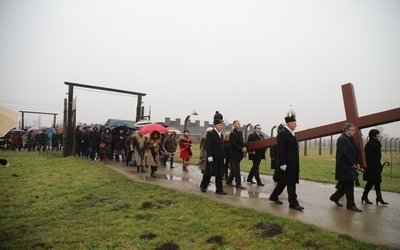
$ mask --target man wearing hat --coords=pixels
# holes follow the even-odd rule
[[[301,211],[305,208],[300,206],[297,198],[296,190],[296,186],[299,182],[299,153],[298,142],[295,136],[294,131],[297,126],[295,112],[290,108],[285,118],[285,125],[278,135],[277,138],[277,175],[278,183],[270,196],[269,200],[273,201],[277,204],[283,204],[283,202],[279,200],[279,196],[283,191],[285,187],[287,188],[289,207],[296,210]]]
[[[201,192],[206,192],[212,176],[215,176],[215,181],[216,189],[215,193],[221,195],[226,195],[227,193],[223,191],[222,179],[225,171],[225,167],[224,163],[225,159],[225,152],[223,140],[223,136],[221,132],[223,127],[223,116],[217,110],[214,116],[214,127],[212,131],[207,132],[206,137],[205,146],[207,158],[206,163],[205,169],[200,187]]]

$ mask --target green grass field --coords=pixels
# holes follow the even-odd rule
[[[0,167],[0,249],[387,249],[359,241],[349,236],[328,232],[311,225],[304,224],[294,220],[273,216],[265,212],[257,212],[250,209],[232,206],[207,199],[199,196],[182,193],[155,185],[135,182],[112,170],[79,158],[69,157],[64,158],[51,151],[48,158],[44,158],[36,152],[11,152],[7,151],[0,154],[11,162],[11,167]]]

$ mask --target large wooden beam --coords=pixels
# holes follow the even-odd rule
[[[354,137],[354,140],[360,150],[359,164],[366,166],[362,140],[361,129],[398,121],[400,121],[400,108],[397,108],[381,112],[360,117],[358,115],[357,105],[355,97],[353,85],[350,83],[342,85],[342,93],[345,106],[346,116],[346,120],[305,130],[301,131],[295,132],[298,141],[302,141],[342,133],[344,123],[349,122],[353,123],[358,128]],[[253,150],[259,148],[276,146],[277,142],[277,138],[275,137],[246,143],[247,150]]]

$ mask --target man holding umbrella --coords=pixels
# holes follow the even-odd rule
[[[200,187],[201,192],[205,192],[210,182],[211,177],[215,176],[216,189],[215,193],[221,195],[226,195],[227,193],[223,191],[222,179],[225,171],[225,153],[223,140],[223,136],[221,132],[223,127],[223,116],[217,110],[214,116],[214,130],[207,132],[206,137],[205,145],[207,158],[205,170],[203,174],[203,178]]]

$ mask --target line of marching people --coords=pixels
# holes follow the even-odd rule
[[[48,150],[57,151],[62,148],[62,133],[60,133],[56,130],[50,128],[42,130],[32,131],[28,132],[24,130],[15,129],[10,131],[1,139],[0,144],[1,149],[6,150],[17,151],[21,151],[25,150],[30,151],[44,151]]]
[[[126,166],[136,167],[138,172],[146,172],[145,168],[150,168],[150,176],[155,178],[158,167],[162,166],[166,167],[169,160],[170,168],[174,168],[174,156],[179,144],[179,156],[183,162],[183,171],[188,172],[189,161],[192,155],[191,148],[192,142],[187,129],[178,141],[176,131],[161,133],[158,131],[154,131],[148,134],[142,134],[124,127],[111,128],[102,126],[85,127],[78,125],[75,134],[75,155],[79,157],[87,158],[94,162],[98,160],[106,164],[110,161],[121,162]]]

